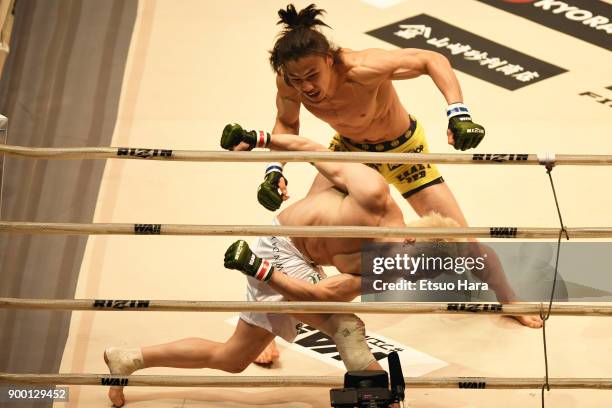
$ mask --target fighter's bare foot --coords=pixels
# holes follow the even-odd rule
[[[540,328],[543,326],[543,322],[541,318],[539,316],[531,315],[525,315],[523,316],[510,316],[513,318],[523,325],[532,328]]]
[[[108,393],[108,396],[114,407],[122,407],[125,403],[125,399],[123,391],[123,387],[110,386]],[[111,369],[108,357],[107,356],[106,351],[104,351],[104,360],[111,374],[114,374]]]
[[[274,340],[272,340],[264,350],[254,361],[255,364],[264,366],[269,367],[274,363],[274,361],[278,359],[280,355]]]
[[[104,352],[104,360],[111,374],[114,375],[128,376],[137,370],[144,368],[144,362],[141,350],[140,348],[125,348],[109,347]],[[111,386],[109,389],[108,396],[115,407],[122,407],[125,403],[125,399],[123,391],[123,387],[117,386]]]
[[[535,328],[535,329],[543,327],[543,322],[541,318],[537,315],[512,315],[514,316],[509,316],[517,321],[521,324],[527,327],[531,328]],[[501,303],[506,304],[520,304],[521,302],[514,297],[512,297],[511,300],[500,300]]]

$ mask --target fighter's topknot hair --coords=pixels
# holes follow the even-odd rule
[[[286,8],[278,10],[278,15],[281,19],[276,23],[283,26],[283,30],[279,35],[270,53],[270,63],[274,71],[278,74],[284,74],[283,70],[287,62],[311,55],[331,55],[336,63],[340,61],[338,48],[332,46],[325,36],[317,29],[317,26],[324,26],[330,28],[327,24],[323,22],[320,18],[325,12],[325,10],[316,8],[315,4],[311,4],[298,12],[293,4],[288,4]]]
[[[279,25],[284,25],[284,32],[294,30],[300,28],[304,28],[308,29],[319,25],[329,27],[327,24],[317,17],[322,16],[325,12],[325,10],[316,8],[315,4],[311,4],[305,8],[298,12],[293,4],[289,4],[285,9],[280,9],[278,12],[280,19],[277,23]]]

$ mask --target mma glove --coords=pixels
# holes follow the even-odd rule
[[[270,140],[270,134],[260,130],[247,131],[237,124],[229,124],[224,127],[222,134],[220,143],[222,148],[227,150],[231,150],[242,142],[245,142],[249,147],[248,151],[257,148],[266,148]]]
[[[270,163],[266,170],[264,181],[260,185],[257,192],[257,198],[259,203],[267,209],[271,211],[275,211],[279,209],[283,201],[283,197],[279,189],[279,180],[284,179],[286,185],[288,185],[288,181],[282,173],[283,167],[281,163]]]
[[[279,209],[282,203],[283,198],[278,185],[282,177],[287,185],[289,183],[282,173],[283,165],[280,163],[271,163],[266,170],[264,181],[260,185],[257,192],[257,198],[260,204],[270,211],[275,211]],[[220,142],[222,149],[232,150],[242,142],[248,144],[248,151],[257,148],[266,148],[270,141],[270,134],[263,131],[247,131],[237,124],[229,124],[224,127]]]
[[[463,103],[453,103],[447,107],[448,128],[453,135],[454,141],[454,148],[457,150],[465,150],[477,147],[484,137],[485,135],[485,131],[484,127],[473,122],[468,109]]]
[[[260,281],[268,281],[272,276],[274,269],[270,262],[255,255],[249,247],[246,241],[242,240],[239,240],[235,242],[226,250],[224,258],[224,266],[229,269],[233,269],[241,271],[245,275],[250,276]]]

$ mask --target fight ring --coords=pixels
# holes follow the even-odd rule
[[[479,303],[429,303],[387,302],[383,303],[194,301],[99,299],[32,299],[0,298],[0,309],[13,309],[56,311],[62,310],[81,311],[215,312],[334,313],[423,315],[465,315],[477,319],[485,315],[541,315],[545,323],[549,316],[612,316],[612,304],[569,304],[528,302],[515,304]],[[360,237],[369,238],[404,237],[534,239],[556,239],[559,251],[561,239],[612,238],[612,227],[566,227],[559,212],[560,228],[526,227],[416,228],[393,228],[346,226],[340,227],[300,227],[249,225],[198,225],[147,223],[97,223],[91,224],[0,221],[0,232],[12,234],[119,235],[255,236],[266,235],[304,237]],[[485,154],[393,154],[317,153],[313,152],[287,153],[180,151],[165,149],[131,148],[30,148],[16,146],[0,145],[0,153],[33,159],[129,159],[175,161],[233,162],[289,161],[301,162],[332,161],[394,163],[419,163],[426,162],[451,164],[502,165],[544,165],[552,183],[551,173],[555,165],[612,165],[612,156],[535,154],[517,155]],[[331,376],[222,376],[142,375],[120,376],[93,374],[32,374],[0,373],[0,383],[30,385],[103,385],[170,387],[208,387],[231,388],[254,387],[337,387],[342,385],[342,378]],[[423,388],[496,389],[542,389],[542,404],[544,404],[544,389],[585,389],[612,390],[612,378],[552,377],[546,366],[541,377],[502,377],[478,376],[405,378],[407,390]],[[544,355],[545,361],[547,340],[544,329]]]

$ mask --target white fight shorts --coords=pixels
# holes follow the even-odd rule
[[[260,237],[255,240],[250,247],[254,254],[271,262],[277,272],[282,272],[289,276],[314,283],[316,283],[325,277],[323,270],[320,265],[315,264],[297,249],[289,237]],[[289,314],[249,312],[242,312],[239,317],[246,322],[265,329],[289,342],[293,342],[297,335],[300,322]],[[283,296],[272,289],[267,283],[259,281],[251,277],[247,277],[247,301],[288,301]],[[280,225],[275,218],[272,225]]]

